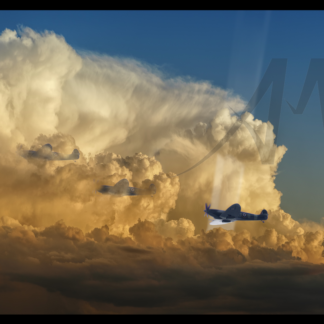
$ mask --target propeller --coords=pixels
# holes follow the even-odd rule
[[[208,214],[207,213],[211,206],[211,203],[208,207],[207,203],[205,203],[205,208],[204,212],[205,212],[204,216],[208,217]]]

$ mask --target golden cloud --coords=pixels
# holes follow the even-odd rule
[[[155,69],[137,61],[77,52],[61,37],[52,32],[40,34],[26,27],[17,35],[16,31],[6,30],[0,35],[0,114],[2,126],[0,130],[0,286],[0,312],[16,312],[11,303],[19,304],[18,312],[84,312],[88,313],[103,312],[252,312],[246,300],[256,302],[261,313],[272,309],[265,306],[269,299],[264,291],[270,287],[280,294],[285,290],[286,306],[291,310],[294,304],[307,311],[323,310],[314,299],[306,309],[288,289],[300,282],[309,299],[323,288],[323,251],[324,229],[322,225],[309,222],[299,223],[280,208],[281,193],[275,188],[274,181],[278,166],[287,149],[283,146],[275,146],[275,164],[262,164],[259,151],[249,131],[243,124],[215,155],[193,170],[180,176],[175,175],[196,163],[214,147],[238,120],[228,109],[243,110],[245,104],[243,100],[206,82],[179,79],[168,79]],[[206,232],[207,220],[203,216],[204,202],[212,203],[212,208],[227,208],[230,204],[239,202],[244,210],[255,213],[267,208],[270,218],[265,222],[237,222],[233,230],[214,228]],[[146,188],[153,182],[157,190],[155,196],[115,197],[95,193],[100,185],[112,185],[125,177],[132,186]],[[76,147],[81,153],[78,161],[52,161],[24,159],[17,154],[17,149],[37,149],[49,142],[55,151],[69,155]],[[268,128],[274,141],[273,127],[247,114],[246,122],[264,141]],[[283,311],[281,304],[274,301],[274,310]],[[43,304],[45,298],[56,307]],[[307,291],[307,284],[312,286],[312,294]],[[261,304],[260,293],[265,300]]]

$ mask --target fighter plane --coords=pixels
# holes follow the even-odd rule
[[[268,213],[264,208],[262,211],[259,215],[252,214],[243,212],[241,212],[241,206],[238,204],[234,204],[231,206],[225,211],[216,209],[210,209],[211,203],[209,206],[205,204],[204,216],[210,216],[214,218],[214,220],[210,222],[210,225],[222,225],[239,220],[240,221],[244,221],[261,220],[264,224],[264,221],[268,219]]]
[[[142,189],[133,187],[129,187],[129,181],[126,179],[122,179],[113,186],[109,186],[103,185],[98,192],[105,194],[119,196],[126,196],[145,195],[149,195],[153,196],[156,192],[156,188],[154,184],[151,184],[148,189]]]
[[[28,150],[30,151],[23,150],[18,152],[22,157],[27,158],[36,158],[48,160],[75,160],[79,159],[79,151],[76,149],[73,150],[72,154],[67,155],[63,155],[57,152],[52,152],[52,148],[51,144],[46,144],[42,146],[42,148],[36,151]]]

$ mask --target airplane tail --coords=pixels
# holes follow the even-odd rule
[[[70,156],[70,158],[75,160],[79,159],[80,155],[78,150],[76,149],[75,148]]]
[[[263,224],[265,222],[263,221],[268,219],[268,214],[267,210],[263,209],[260,214],[260,216],[259,214],[260,218],[262,220]]]
[[[268,216],[268,214],[267,210],[263,209],[261,213],[259,214],[261,215]]]

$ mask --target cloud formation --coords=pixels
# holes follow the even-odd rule
[[[159,71],[135,60],[109,57],[86,52],[78,53],[59,36],[52,32],[37,33],[28,27],[18,32],[5,29],[0,36],[0,178],[0,312],[75,313],[146,313],[281,312],[323,312],[319,299],[323,287],[324,226],[312,222],[299,223],[280,208],[281,193],[275,188],[274,180],[278,166],[287,149],[283,146],[275,147],[275,161],[273,165],[262,164],[259,151],[248,129],[243,124],[220,150],[203,164],[180,177],[176,174],[195,164],[215,146],[239,118],[232,115],[228,107],[241,112],[246,104],[239,97],[205,82],[196,82],[179,78],[168,79]],[[232,231],[219,227],[206,231],[208,221],[203,216],[204,202],[212,203],[212,208],[227,208],[230,204],[239,202],[244,210],[255,214],[266,208],[270,214],[267,222],[237,222]],[[16,153],[17,148],[37,149],[49,142],[55,150],[66,155],[76,148],[81,152],[79,161],[57,161],[25,160]],[[157,190],[156,195],[118,198],[94,193],[102,185],[112,185],[126,177],[132,186],[146,188],[153,182]],[[272,124],[261,122],[246,112],[246,122],[264,141],[268,128],[272,130]],[[301,303],[299,294],[303,294],[311,302]]]
[[[80,229],[69,226],[61,221],[42,230],[27,229],[22,226],[10,227],[2,225],[0,235],[0,262],[2,283],[0,311],[6,313],[8,303],[5,299],[4,290],[10,296],[19,294],[22,300],[28,288],[30,296],[36,296],[36,300],[45,296],[49,302],[53,300],[57,313],[78,312],[85,313],[136,312],[159,313],[244,312],[267,313],[271,311],[278,312],[321,312],[323,308],[319,301],[323,282],[324,266],[298,261],[289,250],[266,247],[252,239],[248,231],[237,233],[218,228],[207,233],[203,232],[198,236],[176,241],[160,235],[153,222],[140,220],[130,228],[131,237],[120,237],[110,234],[108,226],[97,228],[88,233],[83,233]],[[39,308],[29,301],[25,301],[37,312],[53,312],[54,306]],[[304,295],[303,303],[293,291],[297,289]],[[17,308],[19,313],[26,309],[23,304]],[[305,297],[310,298],[311,302],[305,302]],[[282,297],[286,300],[283,306]]]

